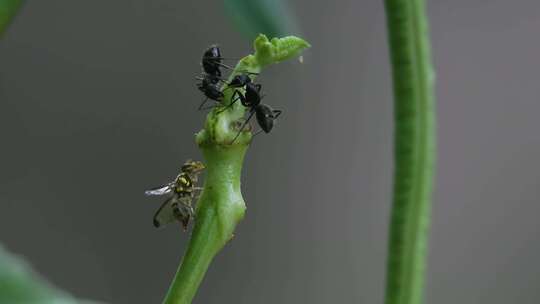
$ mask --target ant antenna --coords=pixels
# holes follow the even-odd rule
[[[228,60],[239,60],[243,58],[239,58],[225,57],[217,57],[207,56],[203,56],[203,59],[211,59]]]
[[[209,75],[221,82],[225,84],[228,84],[227,81],[217,76],[211,75]],[[195,78],[196,80],[200,80],[201,81],[205,79],[204,77],[200,76],[196,76]]]
[[[200,105],[198,108],[198,110],[205,110],[209,108],[203,108],[203,107],[205,104],[209,99],[210,98],[206,98]]]

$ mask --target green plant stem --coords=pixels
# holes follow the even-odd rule
[[[196,206],[196,223],[186,252],[168,292],[164,304],[187,304],[191,302],[213,258],[233,236],[236,225],[240,222],[244,215],[246,207],[240,190],[240,179],[243,160],[251,139],[251,131],[243,132],[237,139],[233,141],[238,131],[238,126],[244,116],[247,109],[239,101],[226,109],[222,106],[215,108],[208,114],[204,128],[196,136],[196,141],[202,151],[206,164],[207,174],[201,195]],[[246,72],[259,74],[264,66],[285,60],[299,55],[309,44],[302,39],[292,36],[268,40],[266,36],[260,34],[254,41],[255,54],[242,58],[230,76],[229,80],[237,74]],[[223,90],[225,104],[230,103],[233,89]]]
[[[245,205],[240,190],[240,173],[244,156],[247,149],[246,145],[240,145],[233,148],[222,148],[210,146],[202,147],[208,173],[205,180],[204,190],[198,203],[197,219],[188,250],[177,273],[166,299],[166,303],[190,303],[209,265],[213,258],[232,236],[234,228],[239,221],[244,217]]]
[[[429,227],[430,221],[432,188],[434,173],[435,147],[434,76],[431,61],[430,46],[425,4],[423,0],[385,0],[393,78],[395,105],[395,161],[394,192],[389,243],[389,251],[387,275],[386,304],[422,304]]]

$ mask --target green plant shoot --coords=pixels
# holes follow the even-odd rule
[[[245,115],[247,109],[238,101],[226,110],[222,111],[224,107],[218,107],[209,112],[203,129],[196,136],[196,141],[203,154],[207,170],[204,186],[196,207],[196,221],[187,250],[173,281],[165,300],[166,304],[186,304],[191,302],[203,277],[213,258],[233,236],[236,225],[243,219],[246,207],[240,190],[240,179],[243,160],[251,139],[251,131],[242,132],[237,139],[233,141],[238,131],[238,126]],[[299,38],[292,36],[270,39],[261,34],[254,41],[254,54],[246,56],[240,60],[231,74],[229,79],[240,73],[260,73],[265,66],[299,56],[304,49],[310,47],[309,43]],[[233,90],[223,90],[225,105],[230,104]]]

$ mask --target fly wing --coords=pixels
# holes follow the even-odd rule
[[[172,205],[176,198],[172,197],[171,197],[163,203],[160,207],[156,212],[153,219],[153,223],[156,228],[158,228],[170,223],[176,221],[176,219]]]
[[[173,187],[172,184],[166,184],[168,185],[161,186],[147,190],[145,191],[145,195],[150,196],[159,196],[168,194],[172,191]]]
[[[183,196],[185,197],[180,197],[179,201],[180,203],[176,205],[176,208],[173,208],[178,221],[179,220],[180,221],[183,227],[184,231],[186,231],[188,227],[190,221],[193,217],[194,215],[194,211],[191,204],[192,198],[191,196]]]
[[[162,204],[162,205],[154,215],[154,225],[156,228],[161,227],[170,223],[176,221],[180,222],[185,230],[187,229],[190,220],[193,216],[193,209],[191,205],[191,197],[187,196],[183,197],[179,197],[173,196]]]

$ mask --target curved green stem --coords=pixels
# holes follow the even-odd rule
[[[236,226],[242,220],[246,207],[240,190],[240,179],[243,160],[251,139],[251,132],[244,132],[233,142],[238,130],[238,126],[247,109],[238,102],[223,111],[223,107],[215,108],[208,114],[204,128],[196,136],[196,141],[203,153],[206,164],[207,174],[202,192],[197,204],[196,217],[196,223],[185,255],[175,276],[165,300],[165,304],[187,304],[191,302],[213,258],[232,237]],[[297,56],[310,45],[302,39],[292,36],[268,40],[266,36],[259,34],[254,43],[255,53],[241,59],[230,76],[230,79],[241,72],[259,73],[263,67]],[[230,102],[233,90],[229,89],[223,91],[225,96],[224,100]]]
[[[434,75],[431,63],[430,45],[424,0],[385,0],[393,76],[395,107],[395,157],[394,198],[391,219],[386,298],[386,304],[415,304],[422,303],[430,215],[435,153],[434,96],[433,91]]]

